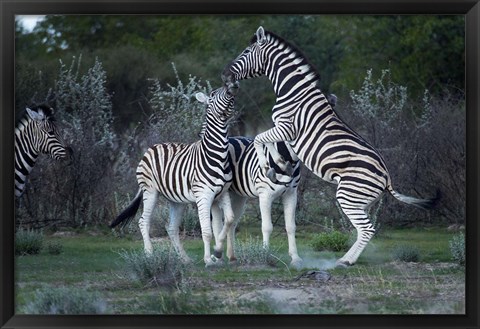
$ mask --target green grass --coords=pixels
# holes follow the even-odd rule
[[[322,303],[312,301],[303,305],[299,312],[316,314],[327,313],[414,313],[423,310],[428,313],[441,309],[440,303],[435,301],[446,293],[461,295],[465,275],[463,267],[454,264],[448,244],[454,234],[442,229],[419,229],[385,230],[381,236],[374,237],[354,267],[329,269],[333,279],[328,283],[328,287],[319,285],[312,281],[297,281],[293,279],[306,270],[289,268],[288,244],[283,228],[276,227],[271,240],[271,248],[281,260],[276,266],[231,264],[223,260],[222,265],[206,269],[203,262],[203,243],[200,238],[193,239],[189,238],[183,241],[187,252],[194,262],[186,267],[188,281],[188,296],[166,290],[162,287],[145,286],[125,277],[125,264],[119,254],[121,250],[143,250],[143,241],[138,237],[117,238],[108,232],[99,236],[90,236],[84,232],[72,237],[45,237],[45,243],[58,243],[63,246],[62,253],[53,256],[43,249],[38,255],[16,256],[16,307],[20,312],[38,289],[76,287],[92,292],[98,292],[107,303],[109,311],[115,313],[159,313],[171,310],[178,311],[186,300],[205,306],[185,307],[185,312],[202,313],[274,313],[280,311],[269,304],[269,298],[258,298],[251,301],[242,299],[244,295],[268,288],[285,287],[289,289],[303,289],[311,285],[313,290],[324,289]],[[313,250],[309,239],[318,232],[298,227],[297,244],[300,256],[306,261],[309,268],[319,260],[335,260],[342,256],[344,252],[321,252]],[[404,244],[415,246],[421,254],[420,263],[393,264],[391,254],[396,246]],[[248,237],[261,237],[260,229],[243,226],[236,238],[244,241]],[[445,312],[462,312],[464,305],[453,296],[451,303],[445,302]],[[162,307],[154,308],[158,300],[163,301]],[[452,263],[452,266],[440,266],[442,263]],[[214,301],[219,299],[225,301],[219,304]],[[169,297],[161,297],[162,293]]]

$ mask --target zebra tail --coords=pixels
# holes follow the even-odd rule
[[[123,228],[128,225],[135,215],[139,208],[142,200],[143,191],[140,188],[137,194],[130,204],[124,211],[120,213],[116,219],[109,225],[110,228],[114,228],[120,224],[122,224],[122,228]]]
[[[388,190],[391,194],[394,197],[398,200],[405,203],[424,209],[431,209],[435,207],[438,203],[441,198],[441,193],[439,189],[437,189],[435,198],[425,199],[421,199],[408,196],[402,194],[395,191],[390,183],[387,187]]]

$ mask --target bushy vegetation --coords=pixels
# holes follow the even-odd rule
[[[239,264],[246,265],[275,265],[277,260],[270,249],[265,247],[262,240],[255,237],[249,236],[245,239],[237,239],[235,245],[235,255]]]
[[[36,230],[30,229],[19,229],[15,235],[15,255],[36,255],[40,253],[43,247],[44,243],[44,236],[42,232]]]
[[[419,249],[414,246],[408,245],[398,245],[393,249],[392,254],[392,258],[395,260],[405,262],[418,262],[420,259],[420,253]]]
[[[452,255],[454,261],[460,265],[465,265],[465,237],[463,233],[460,233],[455,236],[449,241],[450,251]]]
[[[107,312],[107,303],[101,296],[99,293],[91,292],[87,291],[83,288],[66,288],[68,287],[57,288],[49,287],[47,288],[36,290],[31,300],[24,308],[23,313],[28,314],[70,315],[83,314],[83,315],[92,314],[103,314]]]
[[[342,251],[347,252],[350,246],[349,242],[350,238],[348,234],[337,231],[332,231],[330,232],[326,232],[320,233],[316,235],[312,238],[311,245],[314,250],[321,251],[331,251],[338,252]]]
[[[46,244],[46,248],[45,248],[48,253],[52,255],[60,255],[63,251],[63,246],[61,243],[57,242],[50,242]]]
[[[152,254],[147,254],[142,250],[122,251],[118,253],[124,263],[126,276],[144,285],[148,285],[181,288],[185,282],[185,265],[175,251],[170,243],[162,243],[154,245]]]

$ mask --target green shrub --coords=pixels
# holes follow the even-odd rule
[[[400,245],[396,247],[395,247],[392,252],[392,256],[394,260],[406,262],[418,262],[420,258],[420,252],[416,247],[408,245]]]
[[[170,243],[163,243],[154,245],[152,255],[147,255],[144,250],[122,251],[119,253],[125,264],[126,272],[135,280],[146,285],[151,285],[173,287],[180,287],[184,282],[185,273],[186,267],[179,256],[174,250]]]
[[[449,243],[451,253],[455,262],[461,265],[465,265],[465,237],[463,233],[459,233],[450,240]]]
[[[276,260],[269,249],[264,247],[262,241],[258,238],[254,238],[249,235],[245,241],[236,240],[235,253],[238,263],[244,265],[270,265],[272,266],[276,264]]]
[[[332,251],[336,252],[343,251],[348,251],[349,247],[349,235],[338,231],[332,231],[332,232],[316,234],[313,238],[311,244],[314,250],[321,251]]]
[[[63,245],[57,242],[48,242],[46,246],[46,251],[51,255],[58,255],[62,253],[63,251]]]
[[[44,241],[44,237],[42,232],[31,229],[28,230],[20,229],[15,233],[15,255],[34,255],[39,254],[43,246]]]
[[[57,315],[74,314],[102,314],[107,312],[107,304],[97,292],[89,292],[82,288],[68,288],[64,287],[60,288],[54,288],[50,287],[48,288],[40,289],[35,292],[31,302],[26,305],[24,309],[24,313],[29,314],[53,314]]]

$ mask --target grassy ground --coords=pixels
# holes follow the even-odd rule
[[[59,287],[77,287],[84,291],[98,292],[106,305],[106,312],[120,314],[199,313],[252,313],[365,314],[408,314],[465,313],[465,275],[464,268],[453,263],[449,248],[449,241],[454,234],[442,229],[419,229],[385,230],[373,239],[355,266],[348,268],[330,268],[336,259],[344,253],[319,252],[312,249],[309,242],[313,233],[308,228],[300,227],[297,236],[299,254],[304,259],[305,269],[289,269],[286,236],[282,233],[276,232],[273,237],[271,251],[280,259],[275,266],[227,264],[206,269],[202,261],[203,245],[200,238],[187,238],[183,241],[187,252],[194,261],[186,270],[186,288],[176,289],[142,284],[132,280],[119,253],[123,250],[142,250],[143,242],[134,235],[127,238],[118,238],[107,232],[92,235],[87,232],[69,236],[46,236],[46,243],[60,243],[64,251],[59,255],[51,255],[44,251],[35,256],[16,256],[16,305],[18,313],[24,313],[28,304],[34,299],[37,290]],[[420,262],[406,263],[392,260],[392,251],[399,245],[415,246],[420,252]],[[331,277],[327,282],[298,277],[309,269],[327,270]],[[242,240],[252,236],[261,236],[258,228],[249,229],[242,227],[236,238]]]

